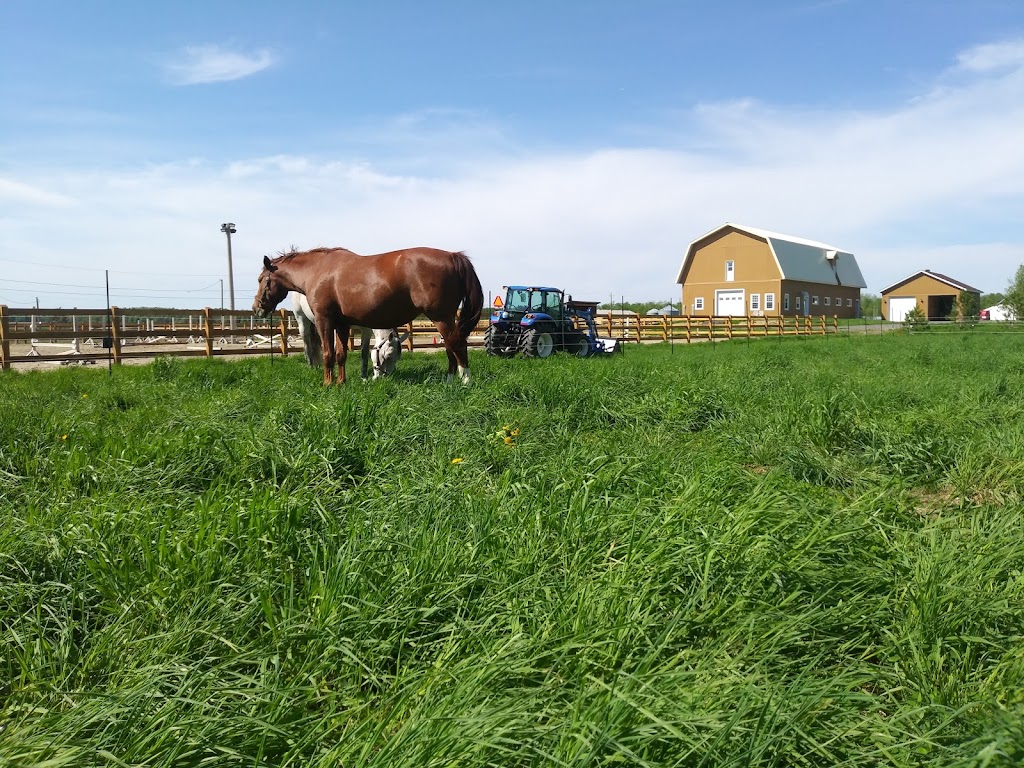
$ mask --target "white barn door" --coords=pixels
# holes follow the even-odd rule
[[[889,299],[888,314],[888,320],[891,322],[903,322],[907,314],[916,307],[916,297],[892,297]]]
[[[731,289],[727,290],[716,290],[715,295],[715,316],[741,316],[746,314],[745,307],[745,291],[742,289]]]

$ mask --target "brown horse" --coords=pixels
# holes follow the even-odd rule
[[[315,315],[317,329],[324,346],[324,384],[333,384],[335,361],[339,364],[338,383],[344,383],[349,330],[354,325],[372,328],[393,328],[408,323],[421,313],[432,320],[443,338],[448,359],[448,379],[457,372],[464,383],[470,382],[466,339],[480,319],[483,303],[482,288],[472,263],[464,253],[419,247],[373,255],[360,255],[342,248],[319,248],[307,251],[292,251],[271,259],[265,256],[253,310],[258,317],[268,314],[293,290],[304,293]],[[335,333],[340,344],[335,351]]]

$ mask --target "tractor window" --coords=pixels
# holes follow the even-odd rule
[[[527,311],[529,308],[529,292],[526,290],[511,290],[508,295],[505,309],[509,311]]]
[[[543,310],[543,295],[539,292],[533,292],[530,297],[530,310],[535,312]]]
[[[560,318],[560,310],[561,304],[559,294],[551,292],[544,295],[544,312],[550,315],[554,318]]]

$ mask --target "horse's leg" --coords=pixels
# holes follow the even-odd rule
[[[348,350],[349,336],[349,323],[342,321],[337,325],[337,332],[339,344],[338,361],[338,377],[337,381],[338,385],[344,384],[346,380],[346,372],[345,370]]]
[[[334,384],[334,368],[336,360],[335,337],[335,324],[326,317],[318,317],[317,326],[321,341],[324,372],[324,386]],[[342,376],[345,371],[342,367]]]
[[[361,379],[365,381],[369,376],[370,346],[370,336],[371,332],[369,328],[362,327],[361,330]]]
[[[470,381],[466,351],[467,344],[466,340],[458,339],[458,332],[454,318],[450,320],[435,321],[435,325],[442,335],[448,360],[448,367],[447,380],[451,382],[457,370],[462,382],[467,385]]]
[[[470,376],[468,358],[468,338],[462,338],[460,334],[453,346],[453,353],[455,357],[459,375],[463,384],[470,384]]]
[[[322,351],[320,341],[320,335],[314,323],[299,312],[295,315],[302,331],[304,352],[308,365],[315,367],[322,363]]]

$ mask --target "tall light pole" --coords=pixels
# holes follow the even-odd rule
[[[231,235],[237,231],[233,223],[223,223],[220,230],[225,233],[227,238],[228,277],[228,286],[230,307],[231,311],[235,309],[235,303],[233,285],[233,273],[232,256]]]

